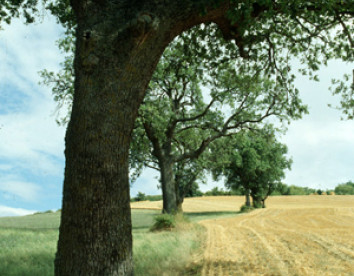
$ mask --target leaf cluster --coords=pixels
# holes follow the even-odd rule
[[[227,158],[228,162],[213,171],[215,179],[225,175],[225,184],[227,188],[237,189],[250,190],[252,196],[264,198],[271,194],[281,184],[280,180],[285,176],[284,170],[291,168],[292,160],[287,158],[287,147],[276,140],[275,131],[271,126],[266,126],[265,128],[255,132],[246,131],[240,134],[233,139],[229,146]]]

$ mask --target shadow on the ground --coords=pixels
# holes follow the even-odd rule
[[[238,211],[216,211],[214,212],[185,212],[184,215],[190,219],[192,221],[198,221],[203,220],[220,218],[236,216],[237,215],[241,213]]]

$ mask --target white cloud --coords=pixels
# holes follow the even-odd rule
[[[31,94],[31,91],[27,91],[26,85],[31,84],[36,84],[40,79],[38,71],[46,68],[52,70],[58,69],[59,62],[62,61],[57,47],[55,42],[63,31],[61,27],[54,23],[54,18],[49,16],[44,18],[42,23],[30,25],[24,25],[20,20],[14,20],[10,26],[7,26],[1,31],[0,44],[1,49],[0,54],[1,63],[0,70],[3,74],[0,78],[6,79],[18,85],[25,92]]]
[[[6,206],[0,205],[0,217],[17,216],[22,216],[32,214],[36,212],[37,211],[32,210],[28,210],[20,208],[14,208]]]
[[[57,70],[62,59],[55,43],[62,31],[58,25],[53,23],[53,19],[45,17],[42,24],[26,26],[19,21],[15,21],[1,32],[0,43],[0,72],[0,92],[10,96],[9,102],[11,103],[8,107],[0,105],[0,110],[4,110],[0,116],[0,161],[5,159],[8,166],[29,170],[33,173],[42,174],[62,175],[62,166],[58,164],[63,161],[64,139],[65,128],[57,126],[53,115],[56,105],[52,99],[50,88],[38,85],[40,78],[38,72],[43,69]]]
[[[8,175],[4,177],[0,177],[0,191],[2,192],[2,196],[6,199],[11,200],[16,200],[17,197],[22,200],[28,202],[35,202],[39,197],[39,193],[41,189],[39,186],[33,183],[25,181],[21,179],[17,176],[12,175]]]
[[[52,116],[50,116],[50,105],[43,103],[42,108],[38,110],[34,109],[31,113],[10,114],[0,115],[0,121],[4,123],[0,133],[0,159],[5,159],[17,166],[27,167],[34,172],[42,171],[48,174],[56,174],[61,173],[58,167],[58,160],[63,159],[64,143],[64,136],[65,128],[57,126]]]

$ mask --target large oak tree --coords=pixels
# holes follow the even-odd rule
[[[300,55],[311,70],[315,70],[320,62],[334,56],[353,61],[352,25],[347,24],[354,14],[351,1],[336,0],[290,1],[253,0],[235,1],[209,0],[173,0],[169,1],[153,0],[60,0],[51,5],[52,10],[64,24],[72,19],[71,8],[75,19],[76,48],[74,65],[75,75],[74,95],[72,113],[66,136],[66,162],[61,223],[55,266],[56,275],[133,275],[128,169],[128,157],[131,135],[139,107],[157,63],[166,46],[179,34],[195,25],[211,22],[217,23],[225,39],[234,40],[242,57],[257,61],[270,73],[278,70],[278,77],[285,73],[285,68],[277,68],[277,61],[288,58],[282,50],[289,49],[289,55]],[[22,4],[36,5],[37,1],[3,0],[1,8],[1,19]],[[331,32],[337,25],[341,28],[338,34]]]
[[[208,34],[217,37],[218,33],[213,26],[203,26],[202,30],[196,28],[174,40],[165,51],[154,73],[142,105],[139,111],[139,116],[131,145],[131,157],[130,162],[137,167],[144,165],[148,167],[157,169],[160,173],[160,181],[163,194],[163,212],[170,213],[181,211],[184,197],[184,193],[201,174],[205,170],[209,170],[217,164],[218,158],[210,162],[210,147],[223,137],[231,137],[237,134],[240,130],[260,127],[268,117],[275,117],[279,120],[299,119],[306,109],[302,104],[295,89],[284,86],[282,82],[277,84],[275,80],[270,80],[264,70],[232,55],[233,50],[227,50],[228,42],[222,42],[223,50],[220,55],[204,55],[199,53],[207,53],[212,51],[205,40],[200,38],[200,33],[207,30]],[[217,143],[218,147],[227,147],[228,139],[222,139],[226,145]],[[213,154],[219,155],[214,144]]]

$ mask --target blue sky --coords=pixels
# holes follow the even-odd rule
[[[38,85],[40,79],[38,71],[45,69],[57,71],[63,58],[54,43],[63,32],[53,19],[44,15],[41,23],[25,27],[19,20],[0,31],[0,216],[22,215],[37,211],[60,208],[65,161],[64,156],[64,142],[65,128],[57,126],[55,122],[55,113],[56,105],[53,101],[50,88]],[[332,103],[338,100],[330,95],[328,89],[331,77],[339,77],[345,73],[351,72],[353,66],[343,64],[339,62],[332,62],[328,68],[322,67],[319,73],[322,80],[318,83],[312,82],[300,76],[297,81],[297,86],[302,92],[302,99],[309,105],[310,113],[301,120],[292,123],[287,133],[281,140],[287,145],[294,162],[292,171],[287,172],[285,183],[324,189],[333,188],[339,183],[354,179],[354,121],[340,121],[341,112],[327,107],[327,103]],[[139,190],[149,195],[162,193],[157,189],[158,181],[158,173],[147,169],[130,190],[133,197]],[[215,186],[223,187],[223,183],[215,183],[210,179],[207,185],[200,185],[203,191],[208,190]]]

